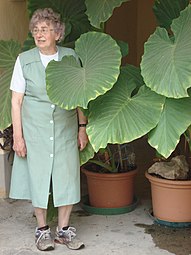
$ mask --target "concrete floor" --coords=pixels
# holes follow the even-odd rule
[[[90,215],[82,210],[80,206],[76,205],[74,208],[71,219],[71,224],[77,228],[79,238],[84,241],[86,246],[84,249],[77,251],[71,251],[66,247],[61,245],[57,245],[55,250],[46,252],[51,255],[72,254],[94,255],[92,254],[107,255],[151,255],[168,255],[172,254],[181,255],[187,255],[191,254],[191,229],[178,229],[168,228],[154,224],[153,221],[148,212],[150,208],[150,200],[141,200],[135,210],[125,214],[108,216],[102,215]],[[0,200],[0,255],[22,255],[43,254],[37,250],[34,243],[34,232],[36,225],[36,220],[33,214],[33,210],[30,201],[15,201],[5,199],[7,200]],[[51,227],[54,232],[56,225],[56,221],[51,223]]]

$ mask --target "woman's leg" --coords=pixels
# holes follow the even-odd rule
[[[46,222],[47,210],[48,209],[38,208],[36,207],[34,208],[38,226],[36,229],[35,238],[35,242],[38,249],[42,251],[53,250],[54,248],[54,239],[53,239],[51,234],[50,229]]]
[[[71,213],[73,206],[74,205],[65,205],[67,206],[62,206],[58,207],[58,226],[59,230],[63,228],[64,227],[65,227],[69,226],[69,222]]]
[[[46,226],[47,222],[46,224],[47,209],[39,208],[35,207],[34,209],[35,211],[35,215],[37,220],[38,228],[42,228],[42,227]]]
[[[58,226],[56,231],[55,242],[61,244],[66,244],[69,249],[76,250],[81,248],[84,247],[84,243],[82,242],[77,238],[76,237],[76,230],[74,227],[70,227],[69,224],[70,217],[73,206],[74,205],[68,205],[66,206],[62,206],[58,208]]]

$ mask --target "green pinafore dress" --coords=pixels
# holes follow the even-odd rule
[[[47,208],[51,182],[52,180],[52,188],[54,204],[55,207],[77,203],[80,199],[80,175],[79,154],[77,140],[78,129],[77,120],[77,115],[76,110],[72,110],[68,111],[60,108],[52,103],[49,99],[46,92],[45,69],[41,61],[38,48],[33,49],[22,53],[19,56],[24,77],[26,81],[26,90],[22,106],[22,119],[23,133],[27,149],[27,155],[25,158],[19,157],[15,154],[12,173],[10,193],[10,197],[16,199],[27,199],[32,200],[33,207]],[[59,61],[66,55],[75,55],[74,51],[68,48],[58,47],[58,51]]]

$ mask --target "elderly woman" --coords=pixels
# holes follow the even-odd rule
[[[59,15],[49,8],[39,9],[33,14],[30,23],[30,30],[34,38],[36,47],[20,54],[16,61],[12,77],[11,85],[12,95],[12,115],[14,148],[15,154],[12,175],[10,197],[17,199],[30,199],[34,208],[38,226],[36,229],[35,238],[37,248],[42,251],[54,249],[54,242],[67,245],[69,249],[79,249],[85,245],[80,240],[76,238],[76,229],[68,225],[73,204],[78,203],[80,199],[80,178],[79,149],[83,150],[88,142],[88,138],[86,132],[86,119],[80,109],[67,111],[60,108],[52,103],[49,99],[46,91],[45,68],[52,59],[58,61],[67,55],[72,55],[77,58],[73,49],[56,46],[56,42],[59,42],[63,38],[64,32],[64,24],[61,23]],[[46,217],[50,187],[50,183],[52,187],[54,206],[58,208],[58,224],[54,241],[49,227],[46,221]]]

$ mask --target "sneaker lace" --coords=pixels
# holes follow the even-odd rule
[[[36,241],[36,244],[38,244],[41,239],[50,239],[50,228],[47,230],[42,230],[44,231],[37,230],[36,233],[36,237],[38,237]]]
[[[59,235],[63,236],[63,237],[67,238],[68,241],[71,241],[76,235],[76,229],[74,227],[70,227],[66,230],[61,230],[59,231]]]

